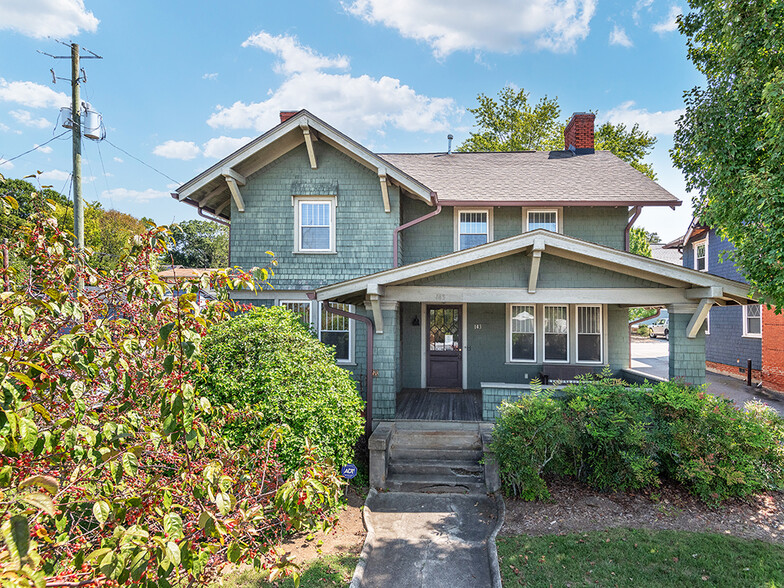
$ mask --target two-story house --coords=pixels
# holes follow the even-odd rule
[[[784,314],[776,314],[774,310],[758,304],[718,307],[711,310],[706,320],[706,365],[709,370],[737,377],[746,377],[748,362],[751,361],[753,380],[774,391],[784,392]],[[681,249],[683,266],[733,280],[745,282],[744,278],[735,266],[730,257],[733,247],[731,243],[719,236],[715,230],[701,224],[694,218],[684,236],[668,244],[668,249]]]
[[[265,251],[274,251],[278,262],[273,290],[235,294],[238,299],[258,305],[284,305],[303,314],[322,340],[335,346],[338,362],[352,371],[369,401],[368,416],[374,422],[400,418],[404,395],[409,409],[416,411],[417,400],[444,390],[443,404],[464,391],[476,391],[482,402],[477,419],[492,419],[501,400],[518,396],[536,376],[565,379],[606,366],[622,377],[630,365],[628,307],[666,304],[670,314],[670,375],[701,385],[705,376],[704,320],[711,306],[748,304],[748,287],[736,281],[628,253],[628,231],[644,206],[679,206],[680,200],[609,152],[594,150],[594,114],[577,113],[566,128],[563,151],[494,153],[374,153],[309,112],[281,112],[281,123],[181,186],[172,197],[197,207],[201,215],[230,225],[231,264],[248,268],[266,264]],[[447,410],[442,413],[442,418],[465,418]]]

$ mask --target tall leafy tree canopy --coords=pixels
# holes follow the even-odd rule
[[[702,0],[689,0],[690,12],[679,19],[679,30],[686,37],[689,58],[706,78],[706,87],[696,87],[685,93],[686,112],[679,120],[671,153],[674,163],[684,172],[688,189],[697,193],[693,198],[696,214],[702,223],[715,228],[735,246],[734,261],[761,299],[780,308],[784,306],[784,165],[784,3],[776,0],[730,0],[719,3]]]
[[[209,221],[190,220],[179,224],[173,231],[175,243],[170,252],[173,264],[196,268],[214,268],[228,266],[228,230],[225,226]]]
[[[561,120],[561,110],[556,98],[544,97],[533,105],[524,89],[517,90],[508,85],[499,91],[498,100],[483,94],[478,94],[478,107],[468,109],[474,116],[477,129],[457,150],[462,152],[481,151],[559,150],[564,148],[563,134],[566,123]],[[612,124],[608,122],[595,129],[595,148],[601,150],[608,150],[652,179],[656,179],[652,166],[642,161],[651,151],[656,142],[656,138],[641,130],[636,123],[630,130],[623,124]]]

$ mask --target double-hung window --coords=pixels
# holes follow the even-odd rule
[[[535,351],[536,343],[536,325],[535,306],[531,305],[511,305],[511,340],[510,359],[512,362],[523,361],[534,362],[536,357]]]
[[[761,305],[743,305],[743,337],[753,337],[757,338],[761,337],[762,331],[762,318]]]
[[[694,244],[694,269],[701,271],[708,271],[707,254],[707,240],[703,240]]]
[[[544,327],[544,361],[564,362],[568,362],[569,358],[568,350],[569,348],[569,331],[568,306],[545,305],[543,309]]]
[[[304,323],[311,327],[322,343],[333,346],[335,350],[336,359],[338,363],[349,363],[353,361],[352,345],[353,331],[350,319],[327,311],[326,306],[318,302],[302,301],[281,301],[280,305],[299,315]],[[334,303],[331,305],[345,311],[353,312],[353,308],[347,304]],[[315,314],[312,309],[318,310]]]
[[[295,222],[296,226],[295,245],[295,253],[335,253],[335,213],[336,199],[332,197],[295,197]]]
[[[543,229],[554,232],[558,232],[558,210],[527,210],[526,215],[526,231],[531,231],[537,229]]]
[[[492,241],[492,222],[490,210],[457,210],[456,225],[456,237],[455,250],[461,250],[476,246],[485,244]]]
[[[602,362],[602,319],[601,306],[577,306],[577,362],[598,363]]]

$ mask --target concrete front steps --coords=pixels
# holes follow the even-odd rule
[[[492,424],[479,422],[419,421],[385,421],[378,424],[369,441],[370,459],[370,483],[375,489],[393,491],[478,493],[495,492],[498,488],[498,474],[494,459],[488,447]]]

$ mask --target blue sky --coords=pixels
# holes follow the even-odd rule
[[[59,106],[69,104],[70,84],[59,80],[53,86],[50,68],[60,77],[70,76],[69,61],[52,59],[36,51],[66,56],[68,49],[54,40],[74,41],[104,57],[81,62],[88,76],[81,93],[103,117],[108,142],[84,141],[84,198],[165,224],[197,217],[192,208],[172,201],[168,192],[278,122],[278,111],[305,108],[375,151],[443,151],[450,131],[459,145],[468,135],[474,118],[465,109],[475,105],[478,92],[493,95],[506,84],[524,88],[535,99],[558,96],[564,120],[574,111],[597,110],[599,121],[637,123],[659,140],[650,159],[662,185],[685,202],[678,210],[646,208],[638,223],[670,240],[686,231],[692,208],[680,172],[672,167],[669,156],[675,121],[682,111],[682,92],[702,82],[686,55],[685,45],[673,22],[686,4],[667,0],[431,0],[191,1],[1,0],[0,5],[0,163],[0,173],[12,178],[42,171],[42,182],[69,194],[70,134],[11,162],[6,161],[66,130],[57,125]],[[133,156],[170,177],[173,181],[135,160]]]

